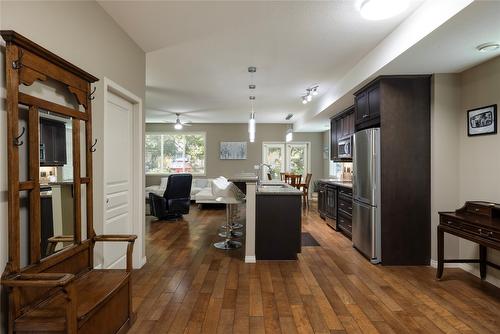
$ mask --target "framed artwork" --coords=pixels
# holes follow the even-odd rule
[[[247,159],[247,142],[220,142],[220,160],[243,160]]]
[[[468,136],[472,136],[493,134],[497,133],[497,104],[483,107],[469,110],[467,112]]]

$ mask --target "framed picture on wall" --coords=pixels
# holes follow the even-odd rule
[[[493,134],[497,134],[497,104],[479,108],[473,109],[467,111],[468,136],[472,136]]]
[[[220,160],[243,160],[247,159],[247,142],[220,142]]]

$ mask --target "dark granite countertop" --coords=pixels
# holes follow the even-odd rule
[[[67,181],[63,181],[49,182],[48,184],[49,186],[62,185],[73,185],[73,180],[69,180]]]
[[[348,181],[332,179],[321,179],[318,181],[325,183],[327,183],[333,185],[352,189],[352,181]]]

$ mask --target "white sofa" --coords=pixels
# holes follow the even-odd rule
[[[211,194],[211,189],[212,179],[193,178],[191,189],[191,199],[194,200],[197,194],[204,190],[208,190]],[[145,195],[146,199],[149,199],[149,193],[153,193],[159,196],[163,196],[167,186],[168,177],[162,177],[160,185],[149,186],[145,188]]]

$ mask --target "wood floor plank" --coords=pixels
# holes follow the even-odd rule
[[[217,231],[225,221],[225,211],[211,208],[201,209],[193,206],[190,213],[180,220],[169,223],[147,219],[146,248],[148,262],[143,268],[132,273],[132,301],[136,319],[129,332],[134,333],[301,333],[476,333],[493,334],[500,333],[500,290],[460,269],[447,269],[444,280],[435,280],[435,269],[428,267],[387,267],[371,264],[352,247],[352,243],[341,234],[332,230],[319,217],[314,205],[303,214],[303,230],[309,232],[321,246],[304,248],[296,261],[260,261],[255,264],[244,264],[244,249],[221,251],[211,245],[218,240]]]

